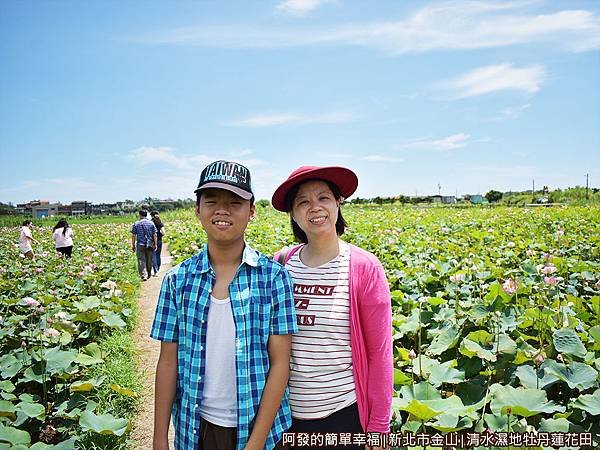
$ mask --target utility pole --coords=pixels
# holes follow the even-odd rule
[[[586,174],[586,200],[589,200],[589,174],[590,173]]]
[[[441,195],[441,185],[438,181],[438,195]]]
[[[535,202],[535,181],[533,178],[532,183],[532,202]]]

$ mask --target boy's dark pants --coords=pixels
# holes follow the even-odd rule
[[[205,420],[201,420],[200,437],[200,443],[199,448],[203,450],[235,450],[237,435],[236,428],[224,427],[213,424]],[[282,446],[280,442],[275,448],[274,450],[287,450],[287,446]]]

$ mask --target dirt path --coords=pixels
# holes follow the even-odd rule
[[[161,267],[157,277],[152,277],[141,285],[138,302],[140,310],[139,321],[135,334],[139,352],[138,361],[138,367],[144,378],[144,386],[140,401],[140,409],[134,422],[131,438],[135,443],[135,448],[139,450],[152,450],[154,391],[154,377],[160,349],[160,343],[149,337],[154,316],[157,299],[164,274],[172,267],[171,258],[166,245],[163,245],[161,256]],[[171,425],[170,434],[170,445],[173,449],[173,430]]]

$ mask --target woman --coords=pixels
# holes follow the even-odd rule
[[[278,187],[273,196],[272,203],[277,210],[289,213],[293,232],[300,245],[277,253],[274,258],[284,264],[294,279],[294,292],[299,332],[292,336],[292,353],[289,386],[293,423],[290,432],[305,433],[389,433],[390,412],[393,384],[391,309],[389,287],[382,265],[374,255],[340,239],[347,225],[340,211],[340,203],[357,189],[358,181],[356,175],[347,168],[303,166],[296,170]],[[339,448],[318,442],[317,449]],[[365,449],[365,442],[360,445],[343,447],[349,449]]]
[[[37,243],[39,242],[32,237],[32,231],[33,225],[31,220],[26,220],[22,223],[21,232],[20,230],[19,248],[20,252],[26,257],[32,260],[34,259],[34,255],[32,245],[34,242]]]
[[[72,254],[73,244],[73,234],[72,229],[66,220],[67,219],[60,219],[53,229],[53,233],[52,237],[55,242],[56,251],[68,258],[71,258]]]
[[[161,262],[162,238],[165,232],[164,226],[160,218],[158,211],[152,211],[151,213],[152,221],[156,227],[157,231],[157,247],[153,255],[153,264],[154,276],[158,276],[158,272],[160,268]]]

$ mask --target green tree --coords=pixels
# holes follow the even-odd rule
[[[485,197],[490,203],[494,203],[502,199],[503,195],[503,193],[495,190],[491,190],[485,194]]]

